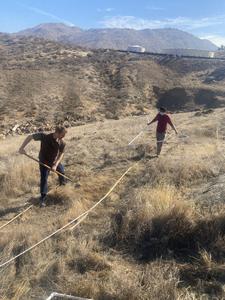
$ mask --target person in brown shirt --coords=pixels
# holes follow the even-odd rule
[[[29,144],[31,140],[40,141],[41,145],[39,155],[39,161],[49,166],[53,171],[57,171],[64,174],[64,168],[61,162],[64,154],[65,148],[65,143],[63,140],[67,132],[66,128],[62,126],[57,126],[54,132],[49,134],[43,133],[36,133],[28,136],[24,141],[19,150],[19,154],[26,154],[25,147]],[[46,197],[48,190],[48,186],[47,182],[49,173],[49,169],[40,164],[39,166],[40,170],[40,191],[41,195],[40,200],[40,206],[46,206]],[[65,178],[59,175],[59,184],[64,186],[65,182]]]

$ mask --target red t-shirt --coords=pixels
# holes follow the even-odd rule
[[[153,122],[158,121],[157,128],[157,132],[160,133],[165,133],[167,129],[167,124],[170,124],[172,127],[172,122],[170,118],[167,114],[161,115],[159,112],[155,118],[154,118]]]

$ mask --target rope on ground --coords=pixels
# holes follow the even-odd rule
[[[126,170],[121,176],[107,193],[95,204],[89,209],[80,215],[63,226],[51,234],[47,236],[35,244],[25,250],[17,255],[13,257],[7,261],[1,264],[0,263],[0,268],[4,267],[4,266],[8,265],[19,257],[29,252],[41,244],[70,226],[75,222],[81,218],[83,219],[78,222],[73,228],[77,226],[86,218],[82,218],[82,217],[86,216],[85,217],[99,205],[102,201],[106,199],[120,182],[126,175],[129,171],[137,165],[137,163],[135,163]]]
[[[149,126],[146,126],[128,143],[128,146],[132,145],[134,141],[138,138],[145,132],[148,127]],[[169,133],[171,132],[167,133],[167,138],[162,140],[156,141],[156,143],[163,143],[167,142],[170,137],[171,137],[171,133]],[[183,139],[188,138],[188,136],[183,134],[179,135],[177,135],[178,138]]]
[[[15,220],[25,213],[33,207],[33,204],[26,209],[14,217],[6,223],[1,226],[0,229],[0,230],[2,229],[13,222]],[[42,163],[38,160],[27,154],[24,155],[27,156],[29,158],[51,170],[51,168],[49,166]],[[144,132],[147,127],[147,126],[128,144],[129,145],[130,145]],[[167,139],[160,141],[158,141],[158,143],[163,142],[163,143],[167,142],[170,138],[171,137],[171,133],[168,133],[167,135]],[[72,182],[72,180],[68,177],[61,173],[56,171],[52,171],[59,175],[63,176],[64,177]],[[71,230],[77,226],[79,224],[75,224],[75,226],[71,228]],[[186,138],[189,136],[185,136],[185,135],[180,138]],[[106,198],[108,196],[107,194]],[[104,197],[103,201],[105,199]],[[85,218],[87,216],[86,214]]]
[[[65,299],[78,300],[93,300],[91,299],[78,297],[64,294],[56,293],[58,292],[54,292],[45,300],[51,300],[55,298],[56,297],[60,297],[61,300],[61,298]]]
[[[139,132],[128,144],[129,147],[138,137],[142,135],[147,127],[147,126]]]
[[[11,223],[22,215],[33,207],[33,205],[31,205],[28,207],[23,211],[14,217],[6,223],[1,226],[0,229],[1,230],[2,229]]]
[[[34,245],[25,250],[9,260],[4,263],[0,265],[0,268],[7,265],[11,262],[15,260],[15,259],[32,250],[53,236],[65,229],[68,229],[68,227],[78,220],[79,220],[76,224],[71,227],[70,230],[72,230],[76,227],[82,222],[83,222],[90,212],[96,208],[99,204],[107,198],[123,178],[133,167],[139,163],[135,163],[135,164],[128,168],[112,187],[99,201],[88,210],[77,217],[62,227],[46,237]],[[30,206],[5,224],[0,227],[0,229],[4,228],[6,226],[11,223],[18,218],[23,214],[33,207],[33,205],[30,205]],[[37,162],[38,163],[43,165],[49,169],[51,169],[50,167],[42,163],[28,154],[25,154],[27,157]],[[147,126],[136,136],[136,137],[132,139],[128,145],[130,145],[146,130]],[[73,181],[72,180],[63,174],[60,173],[56,171],[52,171],[66,178],[71,181]],[[171,134],[168,134],[167,141],[171,136]],[[157,141],[160,142],[165,142],[165,140],[161,141]]]
[[[82,217],[81,217],[77,223],[70,228],[69,228],[71,231],[76,227],[82,222],[84,221],[84,220],[88,215],[88,213],[87,213]]]
[[[73,182],[70,178],[63,174],[57,171],[53,171],[49,166],[43,163],[26,153],[25,156],[26,156],[34,161],[47,168],[53,172],[63,177],[72,182]],[[20,213],[14,217],[6,223],[1,226],[0,229],[0,230],[2,229],[11,223],[25,213],[33,207],[33,205],[30,205],[30,206]]]

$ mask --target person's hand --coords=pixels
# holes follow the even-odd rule
[[[57,168],[57,166],[58,165],[54,164],[51,169],[53,169],[51,170],[55,172]]]
[[[26,155],[26,152],[24,148],[20,148],[18,152],[23,155]]]

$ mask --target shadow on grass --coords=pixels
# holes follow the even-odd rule
[[[11,213],[19,213],[24,209],[26,208],[26,205],[23,206],[11,207],[3,209],[0,210],[0,218],[1,218]]]
[[[191,286],[197,292],[203,293],[221,298],[225,296],[222,286],[225,284],[225,215],[213,217],[209,219],[193,220],[188,217],[184,211],[173,209],[170,213],[152,218],[149,222],[143,223],[140,229],[137,219],[130,220],[129,224],[124,224],[124,216],[121,212],[114,215],[110,234],[103,238],[103,243],[131,256],[137,261],[142,264],[147,264],[151,261],[159,260],[172,261],[176,261],[179,266],[180,272],[180,281],[179,286],[186,287]],[[203,252],[208,253],[204,259]]]

